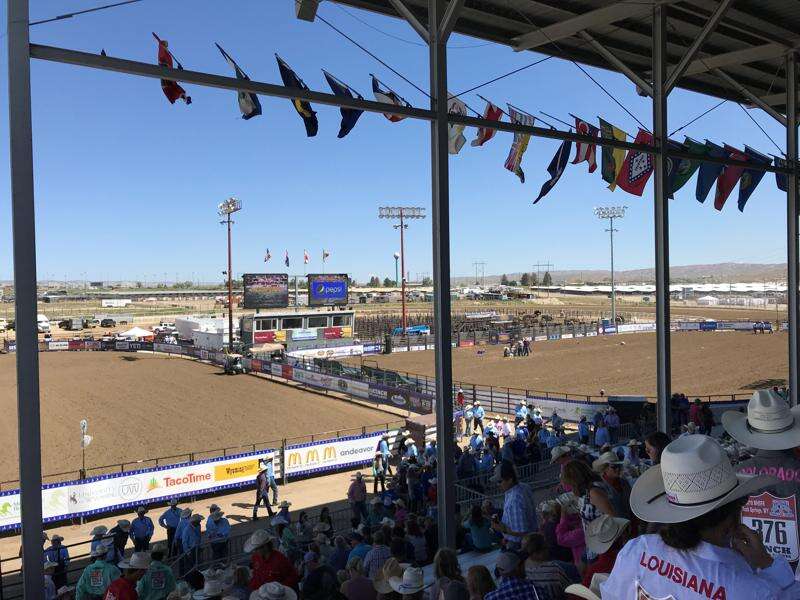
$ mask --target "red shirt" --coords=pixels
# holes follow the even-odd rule
[[[104,600],[138,600],[138,596],[134,583],[123,577],[119,577],[110,584],[103,596]]]
[[[620,550],[620,546],[616,543],[606,552],[598,556],[594,562],[588,565],[584,573],[582,582],[584,586],[589,587],[593,576],[596,573],[610,573],[613,569],[616,558]]]
[[[265,583],[273,582],[277,582],[296,590],[299,580],[299,576],[296,570],[286,556],[277,550],[273,550],[265,559],[259,554],[254,554],[251,556],[252,578],[249,586],[251,590],[256,590]]]

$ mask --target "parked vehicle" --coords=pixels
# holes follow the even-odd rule
[[[47,316],[42,314],[37,314],[37,329],[38,333],[49,333],[51,329],[49,320]]]
[[[105,318],[100,322],[100,326],[104,328],[112,328],[116,326],[116,323],[114,319],[110,318]]]
[[[153,328],[154,333],[158,334],[163,333],[172,333],[177,331],[175,324],[170,322],[160,322],[159,325]]]
[[[8,328],[8,324],[6,320],[4,319],[0,319],[0,332],[5,332]]]
[[[100,320],[99,320],[95,318],[85,318],[84,321],[84,327],[89,328],[95,328],[100,325]]]

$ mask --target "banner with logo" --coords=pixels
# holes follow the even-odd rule
[[[590,421],[597,410],[605,409],[607,403],[596,403],[561,400],[555,400],[540,396],[528,394],[527,401],[542,410],[542,416],[549,418],[553,411],[557,411],[558,415],[568,421],[579,421],[581,416],[586,416]]]
[[[420,413],[429,413],[433,411],[433,405],[434,397],[431,395],[423,394],[412,390],[375,383],[369,383],[369,399],[376,402]]]
[[[276,454],[274,450],[263,450],[253,453],[248,453],[171,466],[153,468],[43,486],[42,493],[43,519],[46,522],[102,513],[138,505],[164,501],[169,498],[211,492],[253,484],[258,471],[258,459]],[[18,528],[20,524],[20,498],[19,489],[0,493],[0,531]]]
[[[155,352],[159,352],[177,354],[181,354],[183,351],[183,346],[176,344],[154,343],[153,348]]]
[[[285,475],[292,476],[298,476],[334,470],[356,465],[369,464],[373,461],[378,443],[384,431],[324,441],[314,442],[286,447],[282,463]]]
[[[774,557],[782,557],[791,562],[798,560],[800,556],[800,545],[798,541],[798,526],[797,503],[795,496],[783,498],[765,492],[756,496],[750,496],[747,503],[742,509],[741,513],[742,523],[760,533],[766,550]]]
[[[354,344],[356,345],[338,346],[300,350],[295,350],[288,353],[289,356],[296,357],[329,358],[334,358],[350,356],[358,356],[364,354],[364,346],[360,344]]]

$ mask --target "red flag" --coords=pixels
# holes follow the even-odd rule
[[[191,103],[191,98],[187,96],[185,91],[175,80],[160,79],[162,90],[169,102],[173,104],[180,99],[184,101],[187,105]],[[173,59],[172,55],[168,49],[168,41],[159,39],[154,33],[153,35],[158,42],[158,65],[164,67],[173,68]]]
[[[481,146],[491,139],[495,135],[496,131],[495,129],[485,128],[479,128],[476,138],[470,144],[474,147]],[[487,101],[483,116],[484,119],[494,121],[500,121],[503,113],[501,109],[492,103]]]
[[[726,165],[718,177],[715,196],[714,206],[716,210],[721,211],[727,199],[741,177],[745,167],[739,166]],[[742,161],[748,161],[748,156],[742,152],[725,144],[724,149],[728,154],[730,159]]]
[[[585,161],[589,163],[589,167],[588,171],[591,173],[595,171],[597,166],[596,161],[596,145],[593,143],[580,142],[576,141],[576,153],[572,164],[576,164]],[[576,126],[576,132],[579,134],[593,137],[597,137],[600,129],[575,116]]]
[[[310,257],[308,252],[306,251],[308,250],[304,250],[304,264],[308,264],[310,260]]]
[[[647,153],[634,150],[630,150],[627,154],[622,167],[617,178],[617,186],[633,195],[642,196],[644,188],[653,172],[654,167],[652,155]],[[635,144],[653,145],[653,138],[652,134],[640,128],[634,142]]]

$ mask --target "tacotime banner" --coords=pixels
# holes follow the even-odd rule
[[[431,413],[433,409],[433,396],[424,394],[411,390],[374,383],[369,383],[369,398],[373,401],[424,414]]]
[[[371,463],[374,457],[379,440],[384,432],[380,431],[364,435],[354,436],[290,446],[285,447],[282,465],[284,474],[290,476],[297,476],[335,470],[351,466]]]

